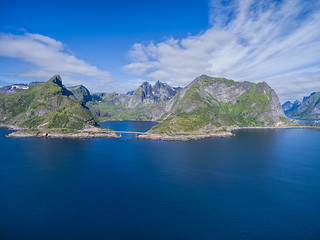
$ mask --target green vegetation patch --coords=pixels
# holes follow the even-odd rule
[[[31,128],[39,126],[40,124],[44,122],[45,118],[43,117],[35,116],[30,119],[26,121],[21,125],[24,127],[26,127]]]

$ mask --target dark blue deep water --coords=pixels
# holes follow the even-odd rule
[[[234,137],[185,142],[171,142],[144,140],[135,140],[128,135],[123,139],[89,139],[85,140],[49,139],[10,139],[1,136],[11,132],[5,129],[0,129],[0,239],[247,239],[291,239],[317,240],[320,236],[320,131],[307,129],[259,130],[240,130]],[[113,127],[118,130],[145,130],[151,127],[153,123],[124,121],[104,123],[104,127]]]

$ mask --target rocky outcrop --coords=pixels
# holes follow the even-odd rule
[[[89,90],[84,86],[83,85],[79,85],[77,86],[70,87],[66,88],[70,91],[71,91],[75,98],[77,98],[77,99],[85,104],[90,101],[92,101],[92,97]]]
[[[281,106],[284,108],[285,113],[288,117],[300,119],[316,120],[320,120],[320,92],[312,92],[309,97],[304,97],[302,103],[298,101],[293,102],[295,103],[287,102]]]

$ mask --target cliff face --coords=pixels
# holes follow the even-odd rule
[[[151,130],[151,132],[156,133],[165,133],[184,132],[213,129],[222,126],[264,126],[281,124],[286,118],[276,93],[265,82],[256,84],[248,82],[237,82],[222,78],[215,78],[202,75],[196,79],[184,88],[163,106],[161,118],[166,119]]]
[[[287,116],[289,117],[301,119],[305,119],[316,120],[320,119],[320,92],[315,92],[310,95],[311,96],[305,97],[304,96],[302,103],[298,102],[300,101],[295,101],[294,105],[290,102],[287,102],[284,104],[282,106]]]
[[[84,104],[90,101],[92,101],[92,97],[89,91],[86,87],[82,85],[77,85],[79,86],[68,87],[67,89],[72,92],[75,97],[79,100],[83,102]]]
[[[27,90],[8,95],[0,94],[0,123],[10,125],[25,127],[59,128],[82,129],[87,125],[95,125],[96,123],[92,115],[73,94],[72,92],[65,88],[59,75],[56,75],[44,83],[30,86]]]
[[[168,100],[176,94],[181,88],[175,88],[168,85],[168,84],[157,81],[153,86],[147,82],[144,82],[139,88],[134,91],[128,103],[128,108],[135,108],[140,105],[146,103],[153,103],[166,101]]]

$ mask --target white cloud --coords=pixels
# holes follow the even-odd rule
[[[210,19],[211,27],[198,35],[180,39],[172,38],[164,42],[144,44],[134,43],[129,55],[133,61],[124,67],[127,72],[177,85],[185,85],[198,75],[204,74],[225,77],[240,81],[267,81],[278,93],[282,101],[294,99],[303,95],[307,95],[312,92],[320,90],[320,9],[319,2],[315,0],[306,2],[301,0],[271,1],[262,1],[245,0],[241,1],[234,1],[225,6],[223,2],[212,1]]]
[[[31,64],[31,69],[26,72],[19,72],[17,77],[24,78],[29,78],[45,80],[56,74],[60,74],[63,78],[63,82],[66,84],[83,84],[92,89],[105,89],[107,84],[109,84],[112,80],[111,76],[109,72],[103,71],[68,53],[65,51],[67,50],[62,42],[56,40],[49,37],[38,34],[25,33],[24,35],[17,35],[2,33],[0,36],[0,56],[15,58]]]

